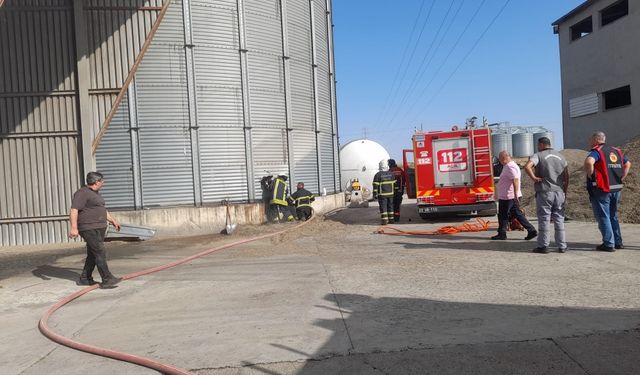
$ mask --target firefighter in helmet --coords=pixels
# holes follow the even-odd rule
[[[387,160],[382,160],[380,163],[380,169],[374,177],[373,184],[373,197],[378,200],[381,214],[381,224],[384,225],[394,222],[393,205],[393,201],[396,179],[393,173],[389,171],[389,166]]]
[[[289,221],[293,221],[294,217],[290,211],[287,199],[287,191],[288,185],[287,180],[287,176],[283,175],[278,175],[274,180],[272,187],[272,197],[270,203],[270,217],[272,222],[278,222],[280,218],[284,219],[285,218]]]
[[[396,182],[394,189],[393,204],[393,213],[395,222],[399,222],[400,218],[400,209],[403,198],[405,187],[408,195],[410,193],[409,180],[408,176],[402,168],[398,167],[394,159],[389,159],[388,161],[389,171],[395,176]]]
[[[298,220],[302,220],[307,221],[312,215],[312,209],[311,204],[315,199],[314,195],[310,192],[304,188],[304,182],[298,182],[297,187],[297,191],[293,193],[290,197],[290,202],[295,208],[296,216]]]

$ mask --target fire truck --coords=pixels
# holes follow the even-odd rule
[[[496,207],[491,148],[491,130],[487,127],[458,129],[455,127],[450,131],[416,132],[412,138],[413,150],[403,150],[403,161],[405,166],[410,165],[409,154],[413,154],[414,169],[412,178],[413,192],[411,198],[417,198],[418,212],[423,219],[459,214],[476,214],[482,216],[492,216],[496,214]]]

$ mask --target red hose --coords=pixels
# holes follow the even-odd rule
[[[180,369],[170,365],[161,363],[152,359],[85,344],[60,335],[51,330],[48,325],[48,320],[56,311],[72,301],[100,287],[97,284],[83,289],[69,295],[48,309],[40,319],[38,327],[41,333],[56,343],[81,351],[97,355],[131,363],[159,371],[161,373],[171,375],[195,375],[187,370]],[[215,252],[239,245],[279,235],[306,225],[311,219],[295,226],[276,232],[238,241],[232,243],[209,249],[182,259],[163,265],[132,273],[123,276],[123,280],[133,279],[148,274],[157,272],[180,265]]]

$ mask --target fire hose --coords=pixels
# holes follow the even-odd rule
[[[67,296],[51,307],[44,313],[39,322],[38,327],[41,333],[51,340],[59,344],[84,352],[135,364],[141,366],[156,370],[163,374],[172,375],[194,375],[193,373],[170,365],[161,363],[152,359],[109,349],[82,343],[58,334],[48,327],[48,322],[51,316],[58,310],[69,303],[98,288],[99,284],[96,284],[80,290]],[[123,280],[130,280],[145,275],[161,271],[178,266],[209,254],[240,245],[280,235],[292,230],[298,229],[310,222],[312,219],[301,223],[289,228],[275,232],[234,242],[206,250],[179,260],[163,265],[132,273],[123,276]]]
[[[492,222],[488,220],[484,220],[476,217],[476,223],[467,223],[457,226],[446,226],[433,230],[421,230],[405,231],[392,226],[382,226],[377,229],[375,233],[390,235],[441,235],[448,234],[448,235],[466,232],[475,232],[488,231],[493,229],[497,229],[497,227],[491,226]]]

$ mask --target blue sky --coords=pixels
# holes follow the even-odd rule
[[[424,130],[447,130],[454,124],[461,125],[469,116],[486,117],[490,123],[507,121],[514,125],[543,126],[554,132],[557,140],[562,141],[562,121],[558,41],[552,30],[551,23],[579,5],[584,0],[542,0],[536,1],[508,0],[333,0],[333,9],[340,144],[363,137],[365,127],[368,139],[381,143],[393,157],[400,159],[403,148],[409,148],[414,128],[422,126]]]

